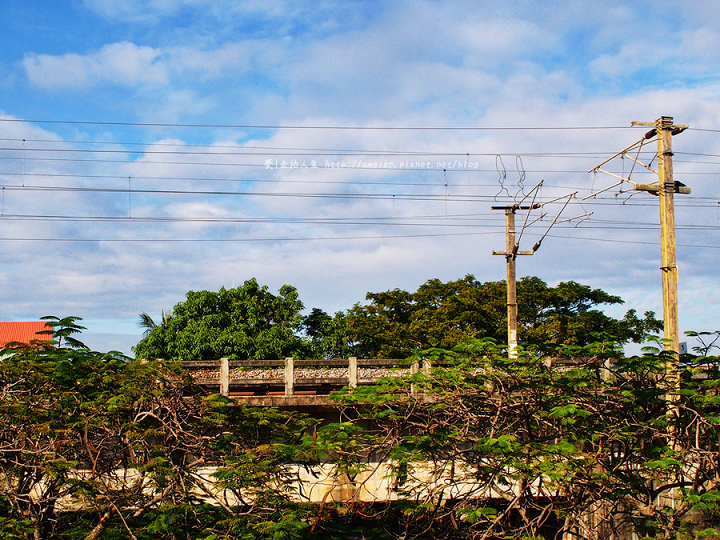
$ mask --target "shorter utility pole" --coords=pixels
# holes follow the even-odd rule
[[[517,319],[518,313],[516,275],[516,257],[519,255],[532,255],[535,251],[518,251],[518,245],[515,239],[515,214],[517,210],[530,210],[531,206],[521,206],[517,204],[510,206],[496,206],[490,207],[494,210],[504,210],[506,218],[506,251],[493,251],[492,255],[502,255],[506,257],[507,273],[507,310],[508,344],[508,357],[512,359],[517,358]]]

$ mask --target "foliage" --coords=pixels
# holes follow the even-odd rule
[[[623,538],[632,531],[640,538],[665,539],[715,538],[720,521],[720,384],[712,334],[699,333],[698,361],[685,363],[679,388],[666,373],[666,364],[675,357],[659,349],[626,359],[618,343],[606,337],[588,345],[568,345],[554,350],[555,367],[534,346],[521,351],[520,359],[510,361],[493,339],[469,340],[451,349],[429,348],[411,359],[432,362],[433,368],[335,394],[340,421],[320,421],[286,410],[238,406],[229,399],[200,391],[175,364],[162,361],[135,362],[117,353],[95,353],[71,339],[81,328],[76,317],[53,320],[53,340],[29,347],[3,350],[0,365],[0,534],[12,540],[128,539],[209,540],[331,538],[408,538],[551,539],[567,534],[585,538]],[[364,504],[357,499],[309,504],[296,484],[302,473],[307,478],[326,474],[339,485],[360,490],[373,473],[390,491],[392,501]]]
[[[567,533],[586,538],[624,538],[633,530],[641,537],[665,539],[704,537],[720,524],[720,446],[720,381],[701,372],[684,372],[682,389],[669,395],[665,369],[667,352],[624,359],[614,344],[600,341],[587,346],[566,348],[562,357],[567,369],[550,368],[532,351],[524,351],[519,361],[509,361],[491,340],[472,341],[451,350],[429,350],[423,356],[442,366],[406,379],[389,379],[380,385],[345,391],[337,401],[353,424],[375,426],[335,446],[336,460],[348,468],[386,470],[398,501],[385,507],[389,514],[401,505],[408,538],[471,538],[494,539],[558,538]],[[372,456],[371,464],[357,456]],[[322,434],[333,440],[333,430]]]
[[[429,280],[412,293],[397,289],[384,292],[367,294],[368,304],[355,306],[332,316],[317,307],[302,317],[303,306],[294,287],[283,286],[276,297],[252,278],[239,288],[191,292],[156,324],[147,313],[140,314],[140,324],[145,330],[145,337],[135,348],[136,358],[169,358],[182,360],[229,359],[264,359],[294,357],[330,358],[354,356],[365,358],[407,358],[417,351],[434,347],[450,349],[466,339],[492,338],[502,344],[507,338],[506,286],[504,281],[481,283],[469,275],[462,279],[445,283],[437,279]],[[630,309],[620,321],[606,315],[596,306],[623,303],[619,297],[570,281],[551,287],[537,277],[525,277],[518,282],[519,338],[521,343],[540,345],[586,345],[592,342],[596,333],[605,332],[618,342],[641,341],[650,333],[661,330],[663,324],[647,311],[642,319]]]
[[[280,288],[278,295],[273,295],[266,286],[260,286],[254,278],[245,282],[242,287],[228,289],[222,288],[218,292],[204,291],[187,293],[185,301],[177,304],[169,315],[163,317],[162,323],[157,325],[146,315],[141,315],[141,324],[151,331],[134,349],[137,358],[170,358],[176,360],[191,360],[214,359],[225,357],[232,359],[263,359],[302,355],[304,351],[304,342],[294,334],[302,321],[301,311],[303,306],[294,287],[286,285]]]
[[[53,319],[54,345],[0,351],[7,356],[0,362],[0,531],[4,539],[92,539],[96,538],[179,539],[297,538],[309,526],[303,508],[293,501],[287,488],[292,463],[303,463],[304,456],[296,451],[303,433],[316,422],[294,413],[232,406],[225,397],[200,392],[178,368],[160,361],[134,362],[118,353],[97,353],[66,339],[79,328],[77,318]]]
[[[621,320],[614,319],[593,308],[603,304],[610,305],[623,303],[621,298],[573,281],[559,283],[556,287],[550,287],[537,277],[525,277],[518,282],[519,335],[521,340],[528,343],[556,346],[563,345],[588,345],[594,342],[596,334],[601,333],[611,336],[616,343],[642,342],[650,335],[663,329],[663,322],[655,318],[654,312],[645,312],[643,320],[638,317],[635,310],[628,310]]]
[[[308,341],[308,354],[314,358],[346,358],[357,355],[357,344],[353,342],[349,336],[348,320],[345,312],[338,312],[332,317],[319,308],[314,308],[301,324],[301,329]]]
[[[703,358],[709,356],[714,349],[720,349],[718,342],[720,339],[720,331],[709,332],[709,331],[698,332],[694,331],[687,331],[684,333],[690,337],[695,337],[698,344],[692,347],[693,351]]]
[[[468,338],[492,338],[501,344],[507,340],[506,286],[504,281],[482,283],[469,275],[462,279],[445,283],[435,279],[429,280],[412,293],[397,289],[379,293],[367,293],[368,305],[357,304],[345,315],[345,343],[355,356],[377,358],[405,358],[419,350],[435,347],[450,349]],[[599,289],[595,289],[570,281],[551,287],[537,277],[526,277],[517,282],[518,311],[518,329],[520,342],[553,347],[560,345],[586,345],[593,342],[595,333],[602,332],[611,335],[619,342],[635,341],[640,343],[647,335],[663,327],[650,311],[641,320],[633,309],[628,311],[623,319],[616,320],[593,308],[603,304],[620,304],[622,300]],[[339,333],[335,331],[332,338],[337,342]]]
[[[46,325],[50,327],[50,330],[41,331],[39,334],[46,334],[49,340],[59,347],[63,345],[70,348],[85,348],[85,344],[73,336],[87,329],[76,322],[82,319],[78,317],[71,317],[59,318],[55,316],[45,316],[40,319],[47,321]]]

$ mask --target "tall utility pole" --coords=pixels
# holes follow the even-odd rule
[[[653,123],[639,122],[632,122],[633,125],[653,126],[655,128],[646,134],[647,139],[657,134],[658,152],[658,185],[636,184],[635,189],[652,193],[659,197],[661,238],[661,264],[663,292],[663,308],[665,348],[677,355],[679,350],[678,295],[678,274],[676,252],[674,193],[690,193],[690,189],[673,179],[672,148],[672,136],[678,134],[687,129],[688,125],[677,125],[673,123],[673,118],[663,116]]]
[[[517,358],[517,321],[518,309],[516,289],[516,265],[515,260],[518,255],[532,255],[535,251],[518,251],[518,246],[515,239],[515,214],[517,210],[529,210],[531,206],[521,206],[517,204],[510,206],[493,206],[492,210],[504,210],[506,217],[506,251],[493,251],[493,255],[505,255],[507,263],[507,306],[508,340],[508,358]]]
[[[680,380],[678,367],[679,357],[678,299],[677,295],[678,277],[676,253],[674,202],[674,193],[690,193],[690,188],[673,180],[672,153],[672,136],[678,134],[687,129],[688,125],[674,125],[672,117],[661,117],[654,123],[633,122],[633,125],[647,125],[655,127],[644,138],[649,139],[657,134],[658,150],[658,185],[635,184],[635,189],[656,194],[659,198],[661,237],[661,263],[663,291],[663,306],[665,349],[672,354],[672,358],[667,360],[665,368],[670,390],[666,395],[669,436],[671,447],[676,448],[677,442],[677,429],[674,423],[679,414],[677,402],[679,398]]]

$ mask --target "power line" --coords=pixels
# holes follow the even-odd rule
[[[318,241],[359,240],[373,240],[441,237],[460,236],[479,236],[497,233],[493,232],[468,232],[466,233],[434,233],[418,234],[384,235],[317,237],[293,237],[241,238],[199,238],[195,239],[183,238],[157,238],[149,239],[109,238],[62,238],[54,237],[32,238],[0,237],[0,241],[57,242],[73,242],[86,243],[90,242],[149,243],[166,243],[170,242],[177,243],[191,242],[214,243],[249,243],[272,242]]]
[[[318,218],[288,217],[170,217],[148,216],[79,216],[44,214],[2,214],[0,220],[15,221],[83,222],[94,222],[153,223],[216,223],[249,224],[266,223],[287,224],[354,225],[404,226],[427,227],[477,227],[479,223],[491,220],[474,215],[440,216],[396,216]],[[431,220],[426,223],[419,220]]]
[[[438,200],[456,202],[481,201],[491,198],[490,196],[470,195],[464,195],[460,194],[451,196],[430,194],[386,194],[330,193],[294,193],[272,192],[240,191],[200,190],[113,188],[85,187],[53,186],[26,185],[24,186],[3,186],[2,190],[7,191],[87,193],[136,194],[169,195],[196,195],[242,197],[252,196],[257,197],[304,198],[357,199],[429,201]]]
[[[91,243],[238,243],[247,243],[321,241],[365,240],[403,239],[422,238],[472,236],[479,236],[500,234],[500,231],[436,233],[384,235],[309,237],[221,238],[84,238],[36,237],[31,238],[9,237],[0,237],[0,241]],[[654,246],[658,246],[660,242],[634,240],[630,240],[548,234],[547,237],[595,242],[610,242],[616,244],[624,244]],[[677,243],[678,247],[701,249],[720,249],[720,245],[704,245]]]
[[[76,144],[84,145],[162,147],[181,148],[198,148],[207,149],[230,148],[238,150],[257,150],[290,151],[313,153],[327,153],[331,154],[344,153],[358,154],[367,153],[382,155],[441,155],[468,156],[468,151],[440,152],[421,150],[381,150],[350,148],[318,148],[256,145],[244,146],[240,143],[232,144],[200,143],[114,141],[41,139],[0,137],[0,141],[23,143],[31,142],[58,145]],[[532,157],[591,157],[596,158],[611,152],[522,152],[522,155]],[[494,157],[498,153],[484,153],[470,152],[470,156],[485,156]],[[499,152],[500,155],[513,156],[519,152]],[[81,149],[63,149],[67,151],[84,151]],[[49,150],[46,148],[37,148],[32,150],[40,151]],[[6,150],[21,150],[25,148],[6,148]]]
[[[275,125],[259,124],[196,124],[133,122],[68,120],[48,119],[32,119],[0,118],[0,122],[50,124],[84,125],[107,126],[139,127],[198,128],[233,129],[251,129],[266,130],[289,129],[304,130],[308,129],[321,130],[360,130],[364,131],[383,130],[454,131],[550,131],[605,130],[627,130],[633,128],[629,126],[488,126],[349,126],[307,125],[279,124]]]
[[[472,203],[481,202],[499,202],[513,198],[486,195],[457,193],[453,194],[443,193],[364,193],[318,192],[314,193],[257,191],[241,190],[236,191],[222,190],[174,189],[160,189],[116,187],[68,186],[27,185],[10,185],[0,186],[1,192],[94,193],[100,194],[185,196],[240,197],[259,197],[313,199],[378,200],[456,202]],[[654,207],[654,201],[649,199],[636,199],[622,203],[614,199],[603,199],[597,198],[581,202],[581,206]],[[719,199],[697,198],[678,202],[677,207],[694,208],[717,208]],[[418,183],[411,185],[417,187],[444,187],[439,184],[430,185]],[[385,184],[389,187],[404,187],[400,184]],[[124,180],[133,179],[132,177],[119,177]],[[241,183],[246,180],[237,180]]]
[[[59,148],[43,147],[0,147],[0,151],[13,152],[21,151],[26,152],[65,153],[151,155],[198,155],[211,157],[229,155],[246,156],[244,155],[323,156],[346,155],[344,156],[367,155],[382,157],[423,156],[433,157],[442,156],[460,157],[467,158],[469,152],[457,151],[386,150],[362,149],[338,149],[316,148],[280,147],[265,147],[230,145],[168,144],[145,143],[146,148],[134,150],[125,148],[117,149]],[[570,157],[596,158],[608,154],[601,152],[521,152],[524,157],[545,157],[549,158]],[[519,152],[479,152],[473,151],[469,155],[473,157],[494,157],[498,155],[515,156]],[[185,150],[152,150],[156,146],[183,148],[197,148],[209,150],[208,152],[193,152]],[[120,143],[96,143],[111,146],[120,146]],[[234,149],[234,152],[218,152],[217,149]],[[126,143],[130,145],[143,145],[143,143]],[[26,140],[12,139],[18,142]],[[652,156],[652,151],[646,153]]]

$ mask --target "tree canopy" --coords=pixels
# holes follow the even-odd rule
[[[653,348],[640,357],[624,358],[617,343],[599,342],[583,347],[555,348],[555,355],[570,363],[566,369],[551,368],[533,353],[511,360],[492,341],[474,340],[452,350],[423,350],[421,358],[431,358],[439,367],[407,378],[390,378],[377,385],[349,389],[338,398],[349,419],[343,433],[354,433],[352,440],[336,446],[336,460],[348,469],[382,471],[396,490],[397,502],[387,504],[385,512],[403,511],[406,538],[533,539],[572,538],[717,539],[720,522],[719,400],[717,370],[684,369],[682,389],[671,395],[665,366],[671,355]],[[716,366],[719,359],[704,357],[693,362]],[[362,458],[370,452],[373,458],[369,465]],[[334,437],[329,427],[322,437]]]
[[[250,279],[240,287],[228,289],[222,288],[217,292],[206,291],[188,292],[185,301],[175,305],[169,315],[163,317],[162,323],[157,325],[145,315],[142,323],[151,330],[148,334],[135,348],[136,358],[169,358],[181,360],[217,359],[223,357],[234,359],[259,359],[278,358],[303,354],[303,341],[295,334],[303,320],[301,313],[303,306],[294,287],[287,285],[282,286],[277,295],[272,294],[266,286],[260,286],[255,279]]]
[[[429,280],[412,293],[397,289],[379,293],[368,293],[366,305],[357,304],[346,314],[347,338],[354,344],[356,355],[366,357],[406,357],[421,349],[435,347],[451,349],[465,339],[490,338],[504,344],[507,339],[506,285],[504,281],[482,283],[469,275],[462,279],[445,283],[437,279]],[[601,332],[611,335],[618,342],[643,341],[648,334],[662,329],[662,323],[649,311],[642,320],[630,309],[621,321],[605,315],[598,306],[624,303],[620,297],[572,281],[559,283],[555,288],[536,277],[524,277],[517,285],[519,341],[524,344],[583,345],[596,341],[594,335]]]
[[[235,359],[266,359],[293,356],[323,358],[355,356],[369,358],[405,358],[422,349],[436,347],[450,349],[465,340],[491,338],[502,344],[507,340],[506,285],[504,281],[480,282],[470,275],[458,280],[446,282],[431,278],[413,293],[398,289],[366,294],[367,303],[331,315],[316,307],[303,317],[303,305],[294,286],[284,285],[276,296],[252,278],[239,288],[191,292],[156,324],[147,314],[141,314],[141,324],[148,332],[135,348],[136,357],[193,360],[226,358]],[[619,342],[642,341],[647,335],[663,327],[650,311],[641,318],[631,308],[621,320],[605,315],[598,307],[623,303],[622,299],[607,292],[571,281],[553,287],[536,277],[525,277],[518,282],[519,338],[521,344],[570,345],[580,346],[593,342],[597,333],[605,333]]]

